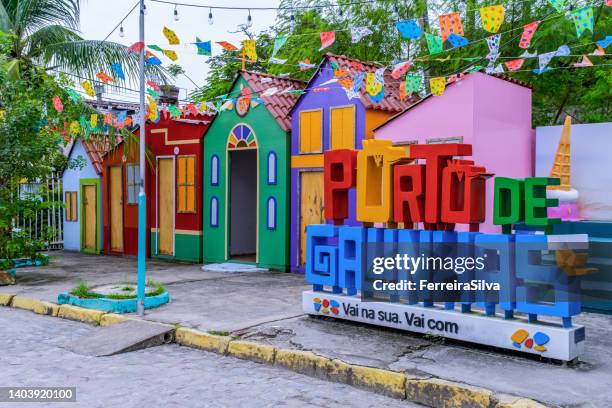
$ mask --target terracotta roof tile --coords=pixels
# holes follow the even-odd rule
[[[271,87],[276,87],[281,91],[288,89],[300,90],[305,88],[305,82],[299,80],[287,78],[282,78],[273,75],[248,71],[241,71],[240,73],[255,93],[259,94]],[[281,127],[286,132],[291,130],[291,122],[289,112],[300,96],[287,93],[283,94],[278,93],[274,95],[263,97],[257,96],[264,101],[266,107]],[[271,80],[262,83],[263,78],[271,78]]]
[[[390,70],[386,70],[384,76],[385,83],[384,88],[385,94],[383,99],[379,103],[374,103],[369,97],[365,89],[365,80],[363,81],[361,89],[361,95],[360,99],[366,109],[372,109],[398,113],[412,105],[420,99],[416,94],[411,95],[403,100],[400,99],[400,91],[399,87],[402,80],[392,79]],[[340,55],[327,53],[325,58],[332,62],[338,64],[339,68],[343,70],[356,70],[355,66],[363,68],[359,69],[364,72],[374,72],[383,66],[376,63],[366,62]]]
[[[94,168],[98,174],[102,174],[103,170],[102,161],[105,154],[111,150],[111,145],[109,139],[105,137],[98,140],[91,139],[89,140],[82,140],[82,144]]]

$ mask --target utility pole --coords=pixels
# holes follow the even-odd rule
[[[145,285],[146,283],[146,266],[145,262],[146,254],[146,209],[145,176],[146,165],[145,158],[145,148],[146,136],[145,125],[146,119],[145,96],[145,60],[144,47],[140,50],[139,73],[139,91],[140,101],[139,124],[139,170],[140,174],[138,208],[138,247],[137,270],[137,309],[139,316],[144,316]],[[144,0],[140,0],[139,29],[139,40],[143,45],[145,40],[144,29],[145,6]]]

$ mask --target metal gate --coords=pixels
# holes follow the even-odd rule
[[[63,248],[63,193],[61,173],[55,172],[43,180],[38,180],[34,182],[24,182],[19,184],[16,198],[20,200],[29,200],[34,202],[34,205],[21,209],[13,221],[13,230],[26,233],[32,239],[38,240],[43,239],[46,244],[46,248],[50,250]]]

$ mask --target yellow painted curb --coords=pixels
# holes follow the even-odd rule
[[[181,327],[176,330],[175,337],[175,342],[181,345],[200,349],[221,354],[225,354],[227,351],[231,340],[231,336],[219,336],[206,333],[191,329]]]
[[[11,301],[15,295],[14,294],[4,293],[0,293],[0,306],[9,306],[11,302]]]
[[[273,364],[274,362],[277,349],[273,346],[256,343],[245,341],[236,340],[229,343],[228,354],[238,358],[264,363]]]
[[[546,406],[536,401],[526,398],[518,397],[510,395],[503,394],[501,395],[495,395],[498,402],[495,406],[495,408],[546,408]]]
[[[432,407],[449,408],[462,407],[476,407],[489,408],[495,401],[493,394],[490,390],[459,383],[444,380],[435,378],[429,379],[407,379],[406,386],[406,395],[408,400],[416,402]]]
[[[62,318],[98,325],[102,317],[106,313],[98,310],[88,309],[70,305],[65,304],[60,306],[58,316]]]
[[[405,385],[407,380],[403,373],[395,372],[376,368],[352,365],[351,368],[351,377],[353,385],[375,391],[375,392],[397,398],[405,399],[406,393]]]
[[[43,315],[58,316],[59,305],[50,302],[38,300],[20,296],[14,296],[11,302],[11,306],[15,308],[32,311],[32,312]]]
[[[99,322],[100,326],[109,326],[123,322],[130,319],[129,317],[114,313],[107,313],[103,315],[102,316]]]

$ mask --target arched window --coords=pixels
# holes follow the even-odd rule
[[[213,227],[218,227],[218,200],[216,196],[211,197],[210,206],[210,226]]]
[[[275,230],[276,228],[276,201],[274,197],[269,197],[267,201],[267,229],[271,230]]]
[[[213,155],[211,158],[211,166],[210,171],[211,169],[210,181],[211,185],[215,186],[219,185],[219,159],[217,155]]]
[[[275,185],[277,182],[277,157],[275,152],[271,152],[268,154],[267,169],[267,184],[271,185]]]

